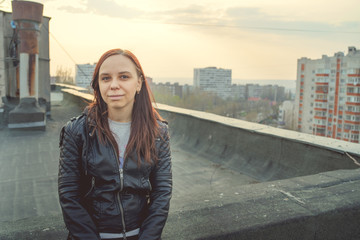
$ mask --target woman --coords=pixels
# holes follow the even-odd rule
[[[161,239],[161,234],[168,215],[172,186],[171,158],[167,125],[153,107],[151,101],[151,93],[141,66],[138,60],[129,50],[113,49],[103,54],[96,65],[91,85],[94,91],[94,100],[87,108],[81,116],[74,118],[63,127],[60,136],[59,197],[65,223],[69,231],[69,239],[125,239],[129,240],[136,239],[146,240]]]

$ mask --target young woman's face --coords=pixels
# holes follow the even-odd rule
[[[135,95],[137,91],[140,91],[141,87],[141,80],[140,76],[138,76],[135,65],[128,57],[121,55],[114,55],[109,57],[104,61],[100,67],[99,72],[99,87],[101,95],[108,107],[109,113],[109,117],[114,114],[117,113],[123,114],[131,116]]]

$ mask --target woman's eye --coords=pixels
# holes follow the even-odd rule
[[[110,77],[106,76],[105,76],[101,78],[101,80],[106,81],[110,79]]]
[[[130,77],[126,75],[121,75],[120,78],[123,79],[128,79]]]

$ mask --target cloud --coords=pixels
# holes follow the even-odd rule
[[[100,15],[103,15],[111,17],[124,18],[130,19],[133,18],[138,18],[142,16],[143,15],[143,11],[134,8],[128,7],[124,5],[120,5],[111,0],[104,0],[100,1],[96,0],[88,0],[87,5],[88,9],[93,12]]]
[[[144,11],[134,8],[128,7],[124,5],[120,5],[112,0],[104,0],[100,1],[96,0],[83,0],[79,2],[84,8],[77,8],[70,6],[63,6],[58,9],[72,13],[82,13],[86,12],[104,16],[119,18],[131,19],[140,18],[144,15]]]
[[[141,9],[129,7],[125,5],[120,5],[113,0],[79,0],[82,7],[64,6],[58,9],[73,13],[89,13],[116,18],[131,19],[139,19],[153,21],[160,23],[185,25],[192,26],[198,26],[197,30],[203,25],[203,30],[210,34],[211,30],[215,35],[219,30],[219,28],[225,28],[220,32],[225,32],[226,28],[238,29],[244,31],[250,31],[266,33],[287,34],[292,35],[302,33],[312,34],[317,33],[330,33],[359,32],[360,27],[360,23],[356,22],[346,22],[336,25],[322,22],[306,21],[293,21],[285,19],[280,16],[269,15],[260,8],[237,7],[223,8],[219,8],[215,9],[208,6],[194,4],[181,8],[177,8],[164,11],[146,11]],[[214,31],[205,27],[216,27]]]
[[[85,13],[89,12],[85,9],[80,8],[71,6],[62,6],[57,9],[71,13]]]
[[[360,23],[354,22],[344,22],[338,25],[336,25],[324,22],[314,21],[306,21],[286,20],[279,16],[275,16],[262,12],[261,8],[230,8],[226,10],[226,14],[228,21],[228,23],[239,28],[250,29],[257,31],[280,32],[290,34],[295,34],[300,32],[304,33],[335,33],[356,32],[360,32],[359,29]]]

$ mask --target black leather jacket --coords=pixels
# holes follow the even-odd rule
[[[114,233],[128,232],[140,227],[139,240],[161,239],[161,234],[167,218],[172,189],[171,159],[167,124],[158,121],[161,135],[155,140],[159,158],[157,164],[146,164],[143,159],[139,168],[136,154],[128,155],[124,162],[123,171],[120,170],[117,155],[109,140],[104,144],[100,143],[96,133],[91,136],[91,124],[87,124],[88,120],[85,113],[67,123],[61,130],[60,139],[60,157],[58,187],[61,208],[66,226],[74,239],[82,239],[87,240],[100,239],[99,232]]]

